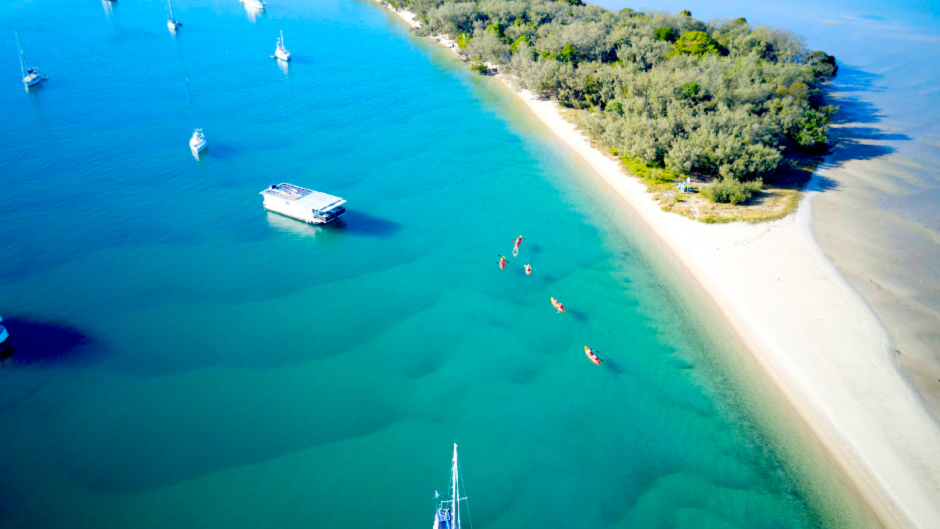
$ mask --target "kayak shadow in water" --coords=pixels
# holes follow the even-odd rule
[[[76,328],[60,323],[37,321],[21,317],[14,316],[2,320],[9,333],[12,352],[10,359],[15,367],[43,363],[78,363],[92,359],[89,346],[94,342],[91,338]]]
[[[588,321],[588,316],[586,312],[580,310],[568,308],[566,306],[566,313],[571,317],[579,321]]]
[[[538,254],[542,252],[542,248],[541,245],[537,244],[532,244],[530,245],[526,245],[526,252],[534,254]]]
[[[612,372],[617,375],[621,375],[625,373],[625,369],[617,362],[608,358],[601,357],[603,361],[602,360],[601,366]]]
[[[540,280],[547,285],[556,282],[557,280],[555,277],[549,274],[537,274],[538,279]]]

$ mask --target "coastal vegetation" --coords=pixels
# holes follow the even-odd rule
[[[473,63],[475,72],[488,73],[487,65],[497,68],[518,86],[574,110],[569,117],[594,140],[619,158],[638,176],[655,175],[647,184],[666,192],[665,180],[693,178],[698,194],[714,202],[738,205],[762,194],[763,184],[773,185],[778,174],[796,171],[805,176],[808,155],[824,153],[828,144],[829,126],[836,107],[824,104],[820,84],[837,72],[835,58],[821,51],[808,51],[800,37],[788,31],[749,24],[744,18],[699,22],[686,10],[676,14],[623,10],[613,12],[575,0],[484,0],[479,2],[452,0],[393,0],[392,7],[415,12],[419,34],[449,36],[457,42],[460,54]]]

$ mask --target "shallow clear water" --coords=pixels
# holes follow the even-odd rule
[[[507,91],[456,66],[446,52],[409,36],[399,21],[367,2],[269,2],[267,13],[253,21],[236,1],[182,3],[173,9],[184,25],[176,39],[167,34],[159,1],[90,5],[40,0],[3,11],[4,24],[17,23],[29,58],[51,77],[38,91],[22,92],[12,33],[0,43],[0,131],[0,249],[0,310],[18,348],[13,363],[0,371],[0,527],[420,527],[431,522],[433,490],[446,490],[452,441],[459,442],[473,522],[479,527],[697,527],[796,528],[865,526],[867,518],[809,445],[781,433],[790,427],[761,408],[723,357],[735,347],[711,323],[577,160],[536,125]],[[317,229],[261,210],[260,189],[284,180],[348,198],[346,225]],[[204,128],[211,146],[197,162],[187,150],[192,127],[184,75],[190,75],[197,125]],[[295,57],[285,72],[269,57],[281,28]],[[521,255],[500,272],[495,262],[524,233]],[[597,369],[582,356],[587,343],[607,360]],[[556,315],[548,297],[559,297],[570,310]]]

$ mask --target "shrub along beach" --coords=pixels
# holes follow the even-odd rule
[[[625,10],[613,13],[598,7],[565,2],[414,0],[388,4],[420,34],[430,36],[454,50],[481,74],[494,72],[513,86],[530,110],[623,198],[703,288],[786,397],[829,450],[887,526],[940,528],[940,428],[895,362],[887,333],[872,311],[829,262],[812,235],[812,201],[819,187],[809,178],[827,148],[830,121],[837,109],[823,103],[820,85],[837,72],[835,58],[821,51],[807,51],[799,37],[785,31],[751,26],[743,19],[702,23],[686,12],[671,14]],[[707,225],[669,212],[708,222],[736,220],[776,220],[772,222]]]

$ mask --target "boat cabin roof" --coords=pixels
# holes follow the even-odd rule
[[[272,195],[290,201],[295,201],[300,204],[313,210],[322,211],[326,211],[334,207],[344,204],[347,201],[339,197],[316,191],[285,183],[282,183],[277,185],[273,185],[260,193],[264,195]]]

